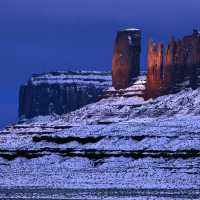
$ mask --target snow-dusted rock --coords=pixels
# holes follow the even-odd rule
[[[40,74],[34,74],[30,80],[25,84],[20,87],[19,102],[19,117],[25,116],[27,118],[32,118],[36,116],[42,115],[43,116],[55,114],[60,115],[77,109],[85,105],[96,101],[99,95],[105,90],[111,86],[111,76],[109,72],[91,71],[70,71],[66,72],[47,72]]]
[[[104,99],[98,102],[87,105],[80,109],[61,116],[36,117],[32,119],[24,119],[23,123],[10,125],[0,132],[0,197],[8,197],[6,191],[10,189],[9,197],[23,196],[29,198],[32,192],[39,198],[48,198],[53,197],[66,198],[75,197],[83,199],[90,197],[109,198],[110,196],[127,197],[138,194],[137,198],[150,195],[155,198],[166,197],[183,199],[200,198],[199,183],[200,170],[199,166],[200,160],[200,117],[199,113],[200,97],[200,89],[194,90],[189,89],[174,95],[163,96],[153,100],[145,101],[140,97],[127,98],[123,97],[116,97]]]

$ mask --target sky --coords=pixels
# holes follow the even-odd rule
[[[110,71],[115,38],[118,30],[129,28],[137,28],[141,30],[142,37],[141,70],[146,70],[147,63],[148,41],[151,37],[157,45],[159,41],[163,41],[164,47],[169,44],[172,36],[177,39],[192,34],[194,28],[200,30],[200,0],[133,0],[0,0],[0,128],[4,127],[16,119],[18,115],[18,98],[20,85],[26,83],[31,77],[33,73],[41,73],[45,71],[91,70],[106,71]]]

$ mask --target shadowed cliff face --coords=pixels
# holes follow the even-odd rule
[[[145,93],[145,99],[154,98],[163,95],[171,93],[175,93],[180,91],[184,82],[188,87],[192,87],[194,90],[200,86],[199,74],[200,76],[200,33],[194,29],[193,34],[189,36],[185,36],[182,40],[178,40],[177,43],[173,37],[170,43],[165,49],[165,54],[164,58],[165,62],[164,67],[164,77],[162,73],[163,69],[162,64],[162,46],[159,42],[158,49],[158,53],[155,52],[155,46],[152,40],[150,40],[149,45],[148,61],[147,74],[147,79]]]
[[[23,115],[27,118],[31,118],[40,115],[50,115],[54,113],[59,115],[73,111],[87,104],[95,102],[98,96],[106,89],[111,86],[111,78],[110,73],[104,72],[53,72],[47,73],[34,75],[28,83],[20,87],[19,102],[19,111],[18,115],[23,117]]]
[[[140,75],[140,64],[141,42],[141,34],[140,30],[136,29],[125,29],[127,30],[118,31],[114,46],[114,53],[112,61],[112,69],[111,67],[112,75],[112,85],[113,85],[115,89],[119,90],[120,89],[124,89],[130,86],[132,82],[132,79]]]

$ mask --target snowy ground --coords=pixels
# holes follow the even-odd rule
[[[199,116],[200,112],[200,89],[194,90],[189,88],[177,94],[162,96],[154,100],[144,101],[142,97],[133,96],[128,98],[122,97],[111,97],[106,99],[102,99],[101,101],[87,105],[82,108],[67,114],[62,115],[58,117],[54,116],[41,117],[41,116],[28,120],[24,120],[24,126],[34,126],[40,124],[47,124],[47,126],[73,126],[77,126],[89,124],[96,124],[105,122],[105,124],[112,123],[117,123],[121,122],[128,123],[143,123],[155,121],[159,120],[159,121],[174,118],[179,119],[179,117],[187,118],[190,122],[190,116],[195,118]],[[7,127],[8,130],[14,128],[12,127]],[[196,126],[197,122],[191,124]]]
[[[0,198],[23,197],[66,199],[66,198],[93,199],[164,199],[200,199],[200,93],[200,89],[193,91],[189,89],[176,94],[160,97],[154,100],[145,101],[141,98],[137,97],[126,98],[122,97],[109,98],[86,106],[78,110],[62,116],[40,117],[26,121],[22,124],[17,124],[9,126],[0,132]]]

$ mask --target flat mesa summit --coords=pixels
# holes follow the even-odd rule
[[[149,40],[149,47],[147,72],[140,72],[141,31],[137,29],[127,29],[118,31],[114,46],[114,51],[112,62],[111,72],[91,72],[86,71],[74,72],[48,72],[41,74],[35,74],[28,82],[20,87],[19,108],[19,118],[14,122],[0,131],[0,199],[34,198],[39,199],[43,198],[66,199],[148,199],[200,199],[200,165],[200,121],[199,54],[199,32],[194,29],[193,34],[177,41],[173,37],[163,56],[163,43],[159,42],[157,51],[152,39]]]

